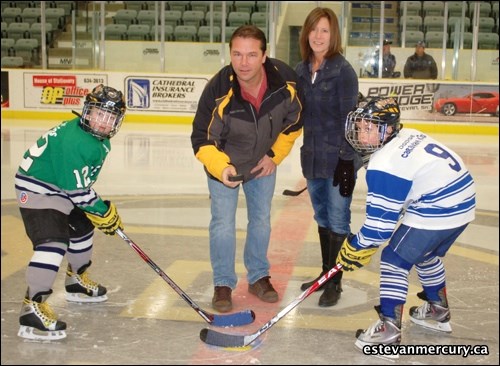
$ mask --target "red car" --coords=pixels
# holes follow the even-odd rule
[[[499,117],[499,92],[476,92],[463,97],[459,97],[441,98],[436,100],[434,106],[436,111],[438,111],[445,115],[450,116],[454,115],[457,113],[469,113],[476,114],[474,113],[491,114]]]

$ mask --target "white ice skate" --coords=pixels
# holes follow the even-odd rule
[[[434,330],[439,331],[450,333],[453,331],[450,324],[450,312],[448,307],[444,307],[440,305],[435,303],[425,302],[424,304],[418,307],[412,307],[410,310],[410,320],[414,323],[423,327]]]
[[[373,346],[381,344],[386,345],[392,345],[396,346],[400,344],[401,340],[401,318],[402,306],[398,306],[396,310],[396,315],[397,319],[386,317],[380,312],[380,306],[374,306],[380,318],[366,330],[359,329],[356,333],[357,341],[356,339],[355,346],[362,351],[365,346]],[[373,354],[373,356],[389,359],[398,359],[399,355],[395,353],[391,354],[377,355]]]
[[[52,291],[51,291],[37,293],[31,300],[27,294],[24,300],[19,320],[20,322],[20,328],[18,332],[18,336],[24,338],[32,340],[39,340],[43,341],[50,340],[58,340],[66,338],[66,322],[58,321],[54,312],[46,301]]]
[[[417,293],[417,296],[421,299],[425,301],[424,304],[418,307],[415,306],[410,308],[409,315],[412,322],[428,329],[444,332],[451,333],[452,331],[450,320],[451,317],[446,296],[446,292],[444,288],[439,291],[440,302],[429,301],[424,292]]]
[[[91,263],[90,261],[88,264],[81,267],[78,271],[78,273],[72,272],[71,266],[68,266],[65,283],[66,293],[66,300],[71,302],[86,303],[90,303],[105,302],[108,298],[106,295],[107,289],[89,278],[87,270]]]

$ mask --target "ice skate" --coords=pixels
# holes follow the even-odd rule
[[[382,344],[385,345],[399,345],[401,341],[401,322],[402,304],[396,308],[396,319],[385,317],[380,310],[380,306],[374,306],[379,316],[379,320],[378,320],[366,330],[359,329],[356,333],[357,341],[356,339],[355,346],[362,351],[364,346],[370,346]],[[384,355],[378,355],[377,357],[392,359],[396,359],[400,357],[396,354],[386,354]]]
[[[28,294],[26,294],[23,303],[19,320],[20,324],[20,328],[18,332],[18,336],[24,338],[34,340],[58,340],[66,338],[66,322],[58,321],[55,314],[48,303],[46,301],[52,292],[52,290],[48,290],[50,291],[37,293],[31,300]]]
[[[411,307],[409,313],[411,321],[416,324],[429,329],[450,333],[452,332],[450,321],[451,316],[446,297],[445,291],[443,288],[439,293],[441,300],[440,302],[433,302],[428,300],[424,292],[417,293],[417,296],[421,299],[425,301],[424,304],[418,307]]]
[[[72,272],[71,266],[69,264],[66,274],[65,286],[66,290],[66,300],[71,302],[88,303],[104,302],[108,299],[106,295],[107,289],[89,278],[87,270],[91,263],[90,261],[88,264],[81,267],[78,271],[78,273]]]

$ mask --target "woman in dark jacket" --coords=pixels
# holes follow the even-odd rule
[[[357,103],[358,91],[358,80],[355,71],[342,54],[341,42],[338,19],[332,9],[319,7],[311,10],[304,23],[300,38],[300,48],[303,61],[295,67],[299,78],[299,88],[303,93],[304,108],[303,112],[304,132],[304,141],[301,150],[301,161],[303,174],[307,181],[307,186],[314,211],[314,218],[317,222],[322,256],[322,270],[320,276],[334,266],[337,255],[344,240],[350,232],[351,213],[350,208],[356,177],[356,168],[361,165],[358,155],[345,139],[345,123],[347,115]],[[342,271],[323,286],[325,290],[319,300],[319,306],[326,307],[335,305],[340,297]],[[302,291],[311,286],[318,279],[302,284]]]

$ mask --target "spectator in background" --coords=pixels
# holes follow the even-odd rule
[[[383,41],[382,70],[382,78],[396,78],[400,77],[401,73],[394,71],[396,64],[396,60],[395,56],[391,52],[390,46],[393,42],[387,39]],[[374,54],[371,77],[378,77],[379,73],[379,50],[377,49]]]
[[[438,72],[436,63],[432,56],[425,53],[425,41],[419,41],[416,45],[414,55],[410,56],[407,60],[404,69],[404,78],[423,79],[437,79]]]

